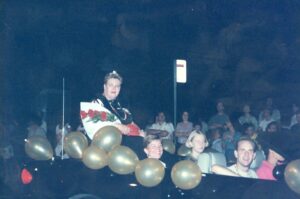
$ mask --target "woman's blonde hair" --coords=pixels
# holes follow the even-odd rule
[[[191,132],[185,144],[187,146],[185,147],[192,148],[193,146],[192,142],[195,136],[198,135],[202,135],[205,139],[205,143],[206,143],[205,147],[209,146],[208,145],[208,141],[205,134],[204,133],[200,131],[195,130]]]

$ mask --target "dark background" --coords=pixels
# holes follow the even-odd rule
[[[66,104],[70,120],[77,120],[80,101],[89,101],[98,93],[102,92],[103,77],[108,72],[116,70],[125,78],[121,94],[121,100],[133,112],[136,122],[143,127],[149,119],[153,118],[156,111],[162,109],[168,112],[171,120],[173,116],[173,61],[179,58],[186,59],[188,67],[188,83],[178,85],[178,113],[186,108],[194,115],[208,119],[215,111],[214,103],[218,99],[223,99],[228,113],[233,117],[237,116],[243,102],[251,103],[256,114],[267,96],[272,96],[282,112],[284,120],[288,119],[291,109],[291,103],[299,101],[299,67],[300,59],[298,55],[300,48],[300,1],[296,0],[278,1],[256,0],[248,1],[226,0],[186,0],[182,1],[166,0],[114,0],[106,1],[96,0],[82,1],[78,0],[60,1],[32,1],[2,0],[0,4],[0,75],[1,102],[0,110],[2,115],[13,114],[20,118],[25,118],[28,112],[41,108],[43,103],[54,102],[46,108],[49,114],[51,107],[56,114],[61,114],[61,95],[63,76],[65,80],[65,88],[67,92]]]

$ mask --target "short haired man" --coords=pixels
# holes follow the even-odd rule
[[[164,153],[163,148],[163,147],[160,136],[158,135],[148,135],[144,137],[144,150],[146,157],[140,159],[149,158],[159,159],[162,163],[166,169],[171,169],[174,164],[178,161],[176,156],[175,158],[175,156],[168,153]]]
[[[162,144],[160,138],[156,135],[149,135],[144,138],[144,151],[146,154],[148,158],[160,159],[163,153],[163,149]]]
[[[237,143],[235,149],[234,154],[237,160],[236,163],[226,168],[218,165],[213,165],[212,167],[212,171],[217,174],[225,175],[236,176],[251,178],[257,178],[257,176],[254,170],[250,169],[250,166],[256,155],[256,145],[253,141],[253,140],[247,137],[241,137]]]
[[[157,121],[153,124],[152,124],[150,128],[147,130],[147,134],[159,134],[162,139],[171,139],[172,141],[173,137],[174,127],[172,123],[166,122],[166,120],[165,113],[161,111],[162,112],[158,112],[157,117],[156,115]]]

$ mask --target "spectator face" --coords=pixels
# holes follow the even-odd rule
[[[245,130],[245,134],[250,137],[254,135],[255,132],[254,127],[250,126]]]
[[[278,125],[272,124],[271,124],[266,131],[270,133],[273,133],[278,131],[277,126]]]
[[[266,119],[270,119],[271,115],[269,110],[264,110],[263,114],[263,118]]]
[[[300,113],[296,114],[296,117],[297,123],[300,123]]]
[[[202,128],[200,124],[196,124],[195,127],[196,132],[197,131],[201,131]]]
[[[161,112],[158,114],[158,118],[157,119],[159,123],[161,123],[165,122],[165,116],[163,112]]]
[[[223,112],[224,110],[224,106],[222,102],[219,102],[217,105],[217,111],[219,112]]]
[[[251,142],[246,140],[245,140],[238,142],[238,146],[237,150],[234,151],[235,156],[237,159],[237,165],[239,165],[243,167],[250,167],[250,165],[255,157],[254,147],[253,146]]]
[[[202,134],[198,134],[196,135],[195,135],[191,142],[192,144],[192,150],[196,152],[197,153],[202,153],[207,145],[206,137]]]
[[[153,140],[153,142],[152,140],[144,150],[147,155],[148,159],[149,158],[161,159],[159,158],[161,157],[163,152],[163,148],[160,140]]]
[[[244,113],[250,113],[250,106],[248,105],[244,105],[243,110]]]
[[[188,112],[183,112],[182,117],[183,122],[184,121],[188,121],[189,117],[189,116]]]
[[[293,113],[297,113],[295,112],[299,111],[299,107],[295,104],[294,103],[292,107]]]
[[[106,84],[104,84],[104,91],[103,95],[105,96],[107,100],[113,100],[117,98],[121,89],[121,83],[119,79],[112,78],[107,80]]]
[[[273,99],[271,98],[267,98],[266,104],[268,108],[271,108],[273,104]]]
[[[220,130],[214,130],[212,133],[212,139],[215,140],[220,138],[221,136],[221,135],[219,131]]]

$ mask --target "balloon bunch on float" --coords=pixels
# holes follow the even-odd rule
[[[64,151],[71,157],[77,159],[81,159],[84,165],[89,168],[96,170],[107,166],[115,173],[122,175],[134,173],[137,182],[146,187],[151,187],[156,186],[161,183],[165,175],[165,168],[162,162],[157,159],[149,158],[139,161],[138,157],[134,151],[128,147],[120,145],[122,140],[122,135],[118,128],[111,126],[105,126],[97,131],[94,136],[91,145],[88,147],[88,141],[85,135],[80,132],[71,132],[64,137]],[[185,190],[194,188],[200,183],[202,174],[200,169],[197,165],[190,161],[185,160],[177,163],[173,166],[171,173],[171,178],[174,184],[178,187]],[[27,139],[25,145],[25,150],[28,156],[36,160],[50,160],[53,156],[53,150],[48,140],[43,137],[38,136]],[[163,146],[164,150],[172,154],[175,154],[175,146],[173,142],[167,141],[163,141]],[[190,152],[187,148],[183,148],[179,155],[185,156]]]
[[[112,151],[113,149],[121,144],[122,139],[122,135],[120,131],[116,127],[112,126],[107,126],[100,128],[95,134],[93,138],[92,143],[84,152],[83,157],[83,162],[88,168],[95,169],[100,169],[108,165],[109,161],[112,157],[108,155],[108,152]]]

